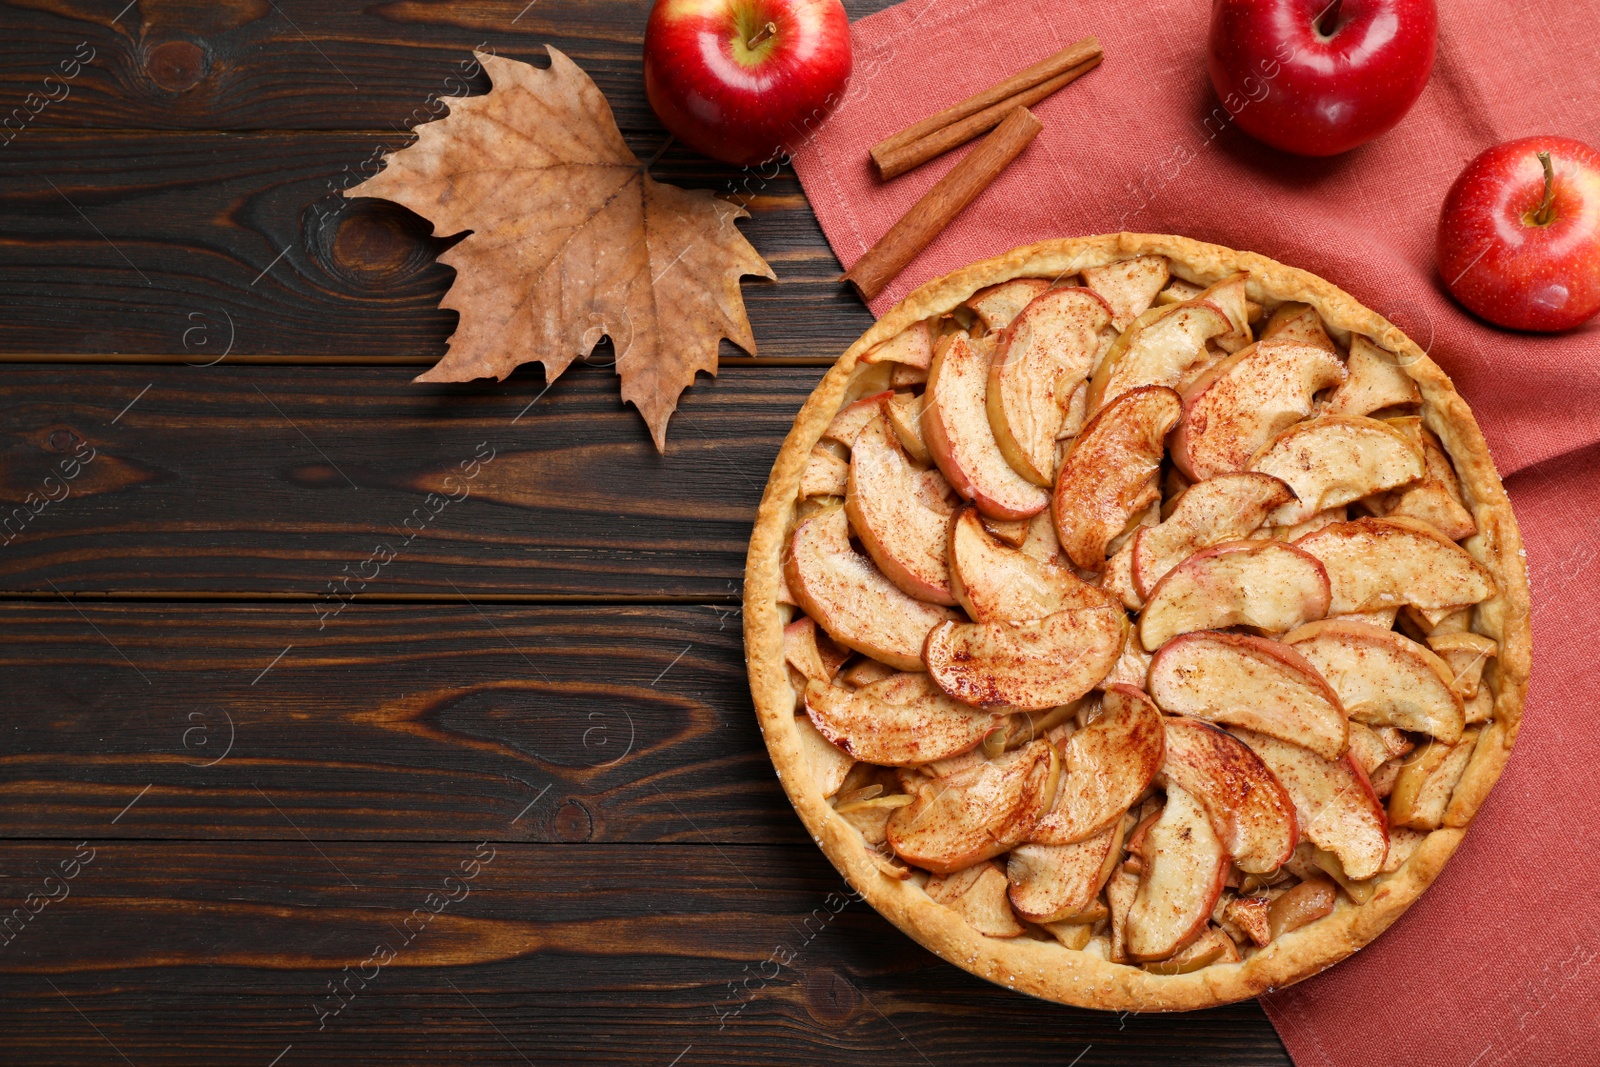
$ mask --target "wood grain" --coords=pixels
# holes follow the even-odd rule
[[[21,1063],[118,1062],[117,1050],[135,1064],[266,1064],[292,1044],[282,1063],[387,1062],[626,1063],[937,1063],[1034,1064],[1040,1061],[1086,1064],[1286,1064],[1270,1031],[1241,1036],[1258,1009],[1248,1005],[1183,1016],[1125,1016],[1077,1011],[1022,998],[976,980],[914,946],[850,893],[814,847],[560,846],[490,843],[475,878],[459,880],[477,842],[418,844],[401,851],[372,844],[93,842],[94,858],[69,884],[72,895],[39,913],[0,953],[0,1041]],[[12,845],[19,873],[0,876],[6,898],[28,891],[78,845],[76,840]]]
[[[0,837],[310,838],[420,841],[482,839],[564,842],[766,842],[806,840],[777,782],[750,709],[737,607],[519,608],[458,602],[452,606],[351,605],[322,619],[304,604],[246,606],[40,603],[0,605],[0,627],[12,636],[0,649],[0,686],[9,696],[7,747],[0,759]]]
[[[497,384],[415,385],[410,368],[229,367],[11,367],[0,378],[0,590],[28,592],[253,593],[314,598],[460,594],[737,599],[750,528],[766,475],[795,413],[823,372],[820,368],[731,368],[688,389],[670,428],[668,453],[658,457],[635,410],[621,404],[610,368],[576,365],[547,392],[536,369]],[[86,448],[95,456],[62,488],[59,469]],[[460,469],[493,452],[470,480]],[[396,555],[387,563],[367,562],[385,546]]]
[[[437,306],[455,275],[434,260],[453,241],[431,237],[429,223],[394,203],[338,195],[376,167],[382,154],[408,144],[410,135],[367,133],[108,132],[29,128],[0,151],[0,211],[13,245],[0,262],[0,286],[10,297],[0,329],[0,348],[34,354],[135,351],[182,355],[202,363],[230,353],[292,354],[310,362],[324,356],[440,357],[458,316]],[[837,357],[874,319],[838,280],[840,268],[788,167],[742,173],[674,147],[651,169],[656,178],[686,187],[709,188],[746,204],[753,216],[738,225],[778,274],[778,280],[747,279],[743,291],[761,357]],[[630,146],[646,160],[663,144],[664,134],[628,136]]]

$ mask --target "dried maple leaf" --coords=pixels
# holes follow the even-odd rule
[[[686,190],[654,181],[623,141],[604,95],[581,69],[555,48],[549,48],[549,69],[475,52],[494,84],[489,94],[454,101],[449,116],[417,127],[417,142],[386,157],[386,169],[344,195],[386,198],[432,221],[436,237],[473,232],[438,258],[458,273],[442,304],[461,313],[446,356],[417,381],[464,381],[487,376],[502,379],[521,363],[539,360],[549,382],[608,335],[614,344],[622,397],[640,410],[659,449],[664,450],[666,426],[681,393],[701,370],[715,374],[718,343],[725,336],[753,355],[756,349],[738,285],[741,275],[775,276],[733,223],[748,212],[703,190]]]

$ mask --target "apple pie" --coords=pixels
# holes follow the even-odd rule
[[[1380,934],[1438,875],[1505,765],[1519,725],[1531,660],[1528,583],[1517,525],[1477,424],[1445,373],[1401,331],[1325,280],[1260,256],[1170,236],[1122,234],[1039,243],[952,273],[913,292],[848,349],[805,404],[772,471],[752,540],[744,590],[746,651],[757,712],[775,767],[801,819],[837,868],[881,913],[946,960],[1004,986],[1065,1003],[1112,1010],[1185,1010],[1235,1001],[1298,981],[1339,961]]]

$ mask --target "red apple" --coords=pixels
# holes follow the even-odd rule
[[[728,163],[747,166],[769,161],[797,148],[842,100],[852,67],[848,19],[840,0],[657,0],[649,16],[644,39],[644,77],[647,96],[656,114],[671,133],[695,150]]]
[[[1426,86],[1436,52],[1437,11],[1433,0],[1215,0],[1210,28],[1208,69],[1217,94],[1240,127],[1258,139],[1281,150],[1308,156],[1330,156],[1357,147],[1389,130],[1403,118]]]
[[[1600,312],[1600,151],[1573,139],[1555,136],[1535,136],[1507,142],[1486,150],[1467,165],[1446,195],[1437,230],[1437,260],[1441,276],[1452,294],[1470,310],[1493,323],[1512,329],[1554,331],[1574,327]]]

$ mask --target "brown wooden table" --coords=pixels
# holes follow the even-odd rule
[[[374,153],[399,148],[442,98],[487,88],[452,76],[472,45],[527,60],[554,43],[596,78],[641,157],[665,139],[642,96],[639,52],[646,0],[338,3],[278,0],[201,3],[68,0],[8,6],[0,16],[5,143],[0,149],[0,359],[0,627],[0,856],[0,1060],[16,1064],[603,1063],[1287,1063],[1256,1004],[1176,1017],[1118,1017],[1045,1005],[986,984],[928,954],[858,902],[803,832],[776,783],[753,719],[740,646],[739,581],[750,523],[769,467],[801,399],[872,317],[835,279],[839,268],[788,169],[751,195],[746,233],[781,277],[744,287],[762,358],[725,355],[721,374],[686,393],[663,458],[617,393],[606,347],[547,391],[537,367],[502,382],[428,387],[409,380],[443,353],[456,316],[436,307],[451,279],[425,222],[390,204],[336,198]],[[733,173],[674,146],[654,168],[665,181],[723,189]],[[467,499],[438,508],[427,495],[485,446],[495,453]]]

